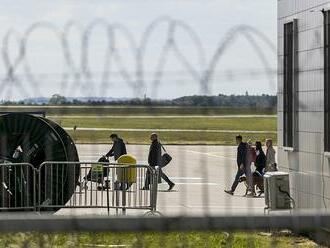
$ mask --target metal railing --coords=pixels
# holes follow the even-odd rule
[[[123,164],[100,162],[69,162],[56,161],[52,162],[44,162],[37,168],[30,164],[26,163],[16,164],[10,163],[4,164],[0,164],[0,175],[2,186],[0,190],[1,203],[0,210],[4,211],[17,210],[54,211],[61,209],[106,209],[109,215],[111,209],[115,210],[117,215],[120,209],[124,215],[127,209],[134,210],[148,210],[148,213],[156,214],[158,181],[158,174],[157,170],[147,165],[137,164]]]
[[[0,211],[7,210],[13,211],[24,210],[36,210],[36,170],[32,164],[26,163],[6,163],[0,165],[0,178],[1,182],[0,191]]]

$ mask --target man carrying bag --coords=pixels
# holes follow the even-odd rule
[[[159,167],[159,176],[167,182],[169,186],[169,191],[172,190],[175,185],[167,176],[162,170],[163,166],[164,167],[171,162],[172,158],[166,151],[165,149],[159,141],[158,139],[158,135],[156,133],[152,133],[150,137],[152,143],[151,143],[149,151],[148,160],[149,165],[154,168],[157,166]],[[148,170],[146,177],[145,185],[143,189],[147,190],[149,189],[150,181],[150,173]],[[166,152],[162,155],[162,149]]]
[[[167,152],[163,145],[159,142],[164,152],[162,156],[161,157],[161,163],[160,167],[163,168],[169,164],[172,160],[172,158]]]

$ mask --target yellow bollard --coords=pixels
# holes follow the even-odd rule
[[[137,168],[134,166],[135,167],[127,168],[120,168],[116,169],[117,181],[119,182],[132,183],[136,183],[137,181]],[[118,164],[122,164],[119,166],[125,166],[127,163],[127,166],[135,165],[136,165],[137,161],[135,157],[131,155],[126,154],[119,157],[117,161]]]

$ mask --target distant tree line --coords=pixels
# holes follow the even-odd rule
[[[201,106],[209,107],[213,106],[230,107],[249,107],[253,108],[258,107],[271,108],[276,107],[277,103],[277,96],[271,95],[247,95],[249,94],[243,95],[225,95],[221,94],[217,96],[197,96],[199,95],[191,96],[186,96],[171,100],[174,106]]]
[[[276,108],[277,102],[277,96],[264,94],[260,95],[250,95],[247,93],[244,95],[228,95],[220,94],[216,96],[195,95],[191,96],[186,96],[169,100],[158,100],[147,98],[136,98],[121,100],[123,99],[113,100],[98,100],[96,97],[91,100],[85,100],[74,99],[68,100],[66,97],[56,94],[49,98],[47,102],[37,103],[39,102],[27,101],[4,101],[0,102],[1,105],[45,105],[43,106],[52,105],[94,105],[94,106],[111,105],[144,106],[185,106],[208,107],[237,107],[260,108]]]

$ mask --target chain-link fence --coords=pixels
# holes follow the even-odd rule
[[[310,156],[296,156],[293,148],[288,155],[283,155],[282,116],[277,117],[276,95],[249,96],[250,84],[239,84],[245,95],[225,95],[214,91],[214,84],[222,84],[232,88],[239,80],[245,81],[262,79],[272,92],[276,91],[276,76],[282,79],[282,66],[277,70],[269,55],[276,57],[276,46],[272,39],[254,27],[246,24],[233,26],[221,37],[211,53],[205,47],[206,40],[187,22],[166,16],[153,20],[138,37],[132,28],[106,19],[97,19],[85,25],[71,20],[62,26],[50,22],[37,22],[23,30],[9,30],[2,39],[2,58],[5,73],[0,82],[2,104],[0,108],[0,202],[0,246],[5,247],[272,247],[312,247],[316,246],[307,236],[319,241],[326,240],[329,228],[327,162],[322,164],[322,174],[298,165],[314,162]],[[236,41],[242,42],[242,50],[249,48],[262,67],[239,68],[220,70],[226,54]],[[47,59],[57,71],[44,71],[43,62],[38,60],[41,37],[48,37],[54,43]],[[310,146],[301,150],[320,145],[314,136],[305,137]],[[103,34],[103,50],[94,48],[102,45],[93,39]],[[305,109],[307,96],[298,99],[299,108]],[[118,159],[127,153],[131,162],[122,164]],[[187,92],[195,92],[196,96],[183,96]],[[298,123],[307,123],[310,118],[306,117]],[[183,95],[173,100],[168,95]],[[292,166],[281,166],[289,160]],[[279,102],[280,111],[283,104]]]

